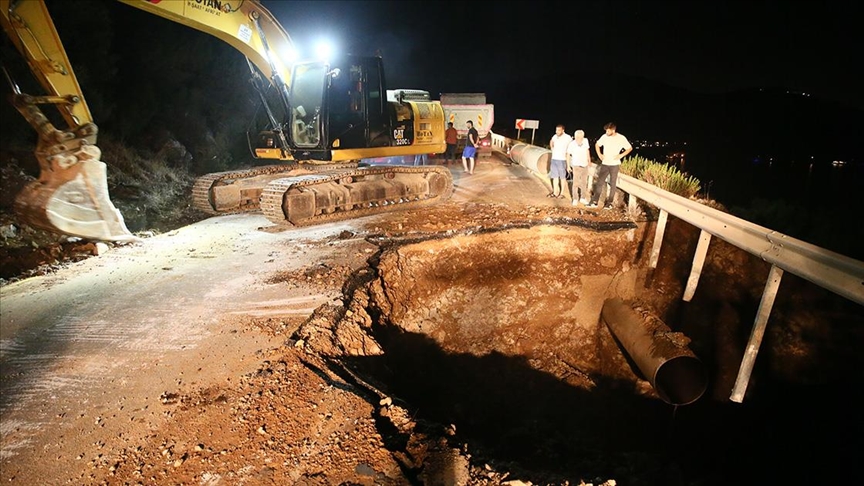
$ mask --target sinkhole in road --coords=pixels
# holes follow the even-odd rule
[[[550,469],[582,460],[597,462],[595,451],[614,462],[615,452],[650,451],[667,431],[674,408],[663,402],[631,364],[599,316],[605,297],[611,292],[619,292],[635,269],[630,267],[638,240],[635,230],[597,231],[583,228],[553,225],[462,235],[395,246],[383,250],[364,294],[364,306],[375,323],[375,339],[384,353],[358,358],[355,364],[399,399],[418,417],[455,426],[457,433],[497,458]]]
[[[456,444],[464,444],[473,461],[503,461],[559,478],[582,478],[588,471],[634,484],[692,484],[696,482],[770,482],[799,480],[803,473],[849,475],[849,466],[860,453],[859,400],[848,385],[859,381],[855,343],[860,342],[860,308],[850,309],[845,327],[818,327],[794,319],[781,329],[763,349],[753,393],[742,405],[726,401],[741,359],[733,353],[745,347],[761,288],[752,300],[741,296],[744,275],[734,255],[719,248],[720,269],[699,285],[702,290],[688,306],[673,303],[682,293],[690,262],[662,261],[647,287],[644,268],[651,235],[639,228],[586,228],[568,223],[453,233],[384,246],[378,257],[346,284],[351,312],[323,319],[336,326],[332,342],[321,340],[322,351],[344,360],[416,418],[455,429]],[[646,302],[646,309],[673,319],[673,327],[687,331],[693,349],[706,362],[713,393],[684,408],[670,405],[659,396],[601,319],[607,297]],[[673,224],[663,246],[686,256],[694,250],[697,232],[689,244]],[[786,320],[814,313],[789,300]],[[830,353],[817,354],[813,336],[820,336]],[[778,452],[781,462],[762,460],[765,449]],[[816,306],[805,298],[800,305]],[[303,339],[316,339],[311,331]]]

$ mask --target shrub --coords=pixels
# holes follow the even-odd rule
[[[660,163],[637,155],[623,159],[620,172],[686,198],[690,198],[696,195],[701,187],[700,181],[695,177],[682,172],[673,166]]]
[[[190,198],[191,188],[194,178],[185,167],[172,167],[164,155],[156,155],[143,151],[130,148],[122,143],[103,137],[98,144],[102,150],[102,159],[109,167],[107,172],[109,189],[112,200],[124,216],[129,230],[158,229],[172,226],[172,223],[186,219],[191,202]]]

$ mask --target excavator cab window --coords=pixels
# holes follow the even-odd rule
[[[350,101],[350,111],[360,113],[364,112],[364,99],[363,94],[365,91],[365,82],[361,66],[356,65],[352,65],[350,76],[350,87],[349,91]]]
[[[384,87],[384,82],[383,67],[380,58],[368,58],[369,62],[365,63],[366,67],[366,90],[368,131],[369,147],[387,146],[390,145],[390,131],[388,128],[388,116],[385,115],[385,101],[383,97]]]
[[[345,56],[330,66],[327,98],[328,121],[328,139],[334,149],[363,148],[387,146],[391,145],[390,134],[390,118],[385,109],[382,66],[380,58],[373,57]]]
[[[385,109],[388,105],[382,97],[384,93],[381,58],[346,56],[328,64],[318,62],[295,65],[293,80],[289,95],[289,101],[291,106],[290,131],[294,147],[306,151],[304,157],[320,156],[329,161],[329,150],[390,146],[390,115]]]
[[[295,67],[292,86],[289,95],[289,101],[292,108],[290,116],[290,126],[291,134],[294,144],[300,148],[314,148],[319,147],[321,140],[321,109],[324,98],[324,91],[327,81],[328,65],[321,63],[299,64]]]
[[[331,71],[327,107],[329,116],[328,133],[328,138],[331,142],[332,147],[337,149],[362,148],[367,147],[365,113],[365,100],[363,95],[365,88],[365,71],[360,64],[349,62],[336,67],[331,66]]]

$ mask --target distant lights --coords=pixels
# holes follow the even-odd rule
[[[667,147],[679,145],[687,145],[687,142],[661,141],[635,140],[632,143],[635,148],[652,147]]]

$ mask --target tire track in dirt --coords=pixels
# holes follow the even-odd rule
[[[81,450],[98,449],[108,443],[157,427],[165,418],[156,407],[160,393],[218,381],[224,372],[257,361],[256,350],[272,346],[278,339],[258,333],[239,332],[226,323],[226,316],[266,315],[271,316],[308,314],[314,307],[333,298],[337,293],[306,295],[285,299],[285,288],[261,282],[268,271],[296,268],[304,263],[298,257],[300,232],[267,233],[257,230],[266,223],[260,215],[238,215],[215,218],[129,246],[119,247],[107,254],[70,265],[53,275],[24,280],[3,287],[0,393],[3,444],[1,457],[4,480],[29,474],[58,478],[78,461],[98,462],[101,454],[90,457]],[[344,229],[339,224],[303,231],[304,238],[327,237]],[[221,358],[232,354],[233,363]]]

